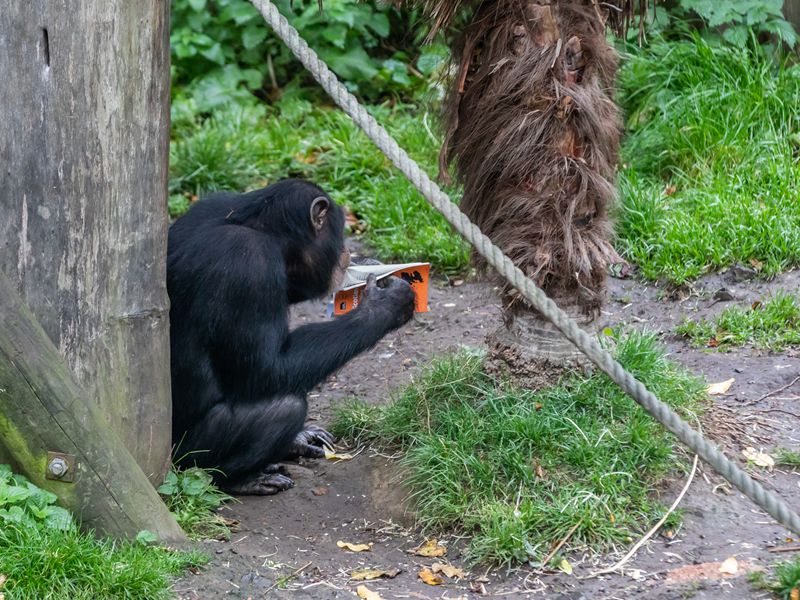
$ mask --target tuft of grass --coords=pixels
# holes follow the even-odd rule
[[[182,471],[171,470],[158,490],[177,522],[191,539],[229,539],[231,531],[229,522],[216,511],[228,502],[235,500],[214,485],[212,475],[206,470],[197,467],[193,467]]]
[[[657,42],[628,56],[621,73],[619,100],[627,116],[627,135],[622,152],[624,168],[619,181],[621,203],[617,224],[618,248],[630,260],[638,264],[645,277],[681,284],[705,273],[738,263],[753,265],[767,276],[800,264],[800,112],[800,64],[778,64],[762,50],[712,44],[698,37],[680,42]]]
[[[572,377],[552,388],[534,392],[499,383],[483,372],[481,354],[462,352],[438,361],[387,406],[375,408],[355,401],[338,408],[334,431],[350,439],[402,451],[402,476],[410,488],[419,522],[428,529],[455,531],[472,537],[467,555],[474,561],[511,565],[529,561],[541,561],[550,548],[578,524],[564,551],[582,547],[600,549],[627,542],[664,513],[655,493],[664,477],[685,465],[674,453],[674,442],[669,434],[602,374]],[[680,411],[697,410],[705,392],[702,383],[666,359],[652,334],[632,333],[611,341],[617,358],[655,393]]]
[[[795,296],[781,291],[763,303],[758,302],[747,308],[736,306],[729,306],[712,321],[702,319],[695,321],[686,319],[677,329],[677,333],[690,339],[695,346],[708,346],[723,349],[752,343],[757,347],[780,352],[788,346],[800,344],[800,300]]]
[[[755,572],[750,574],[749,579],[753,585],[761,589],[766,589],[782,600],[793,600],[800,595],[800,557],[796,557],[795,559],[777,564],[771,577],[762,571]]]
[[[778,448],[775,452],[775,456],[774,456],[776,464],[787,466],[794,468],[800,468],[800,452],[784,448]]]
[[[172,217],[181,215],[197,197],[216,190],[243,191],[259,187],[286,177],[301,177],[315,181],[338,202],[347,207],[364,225],[364,238],[382,260],[428,261],[445,273],[462,272],[470,262],[468,246],[352,122],[340,111],[295,98],[288,98],[269,106],[245,107],[232,106],[209,117],[194,114],[185,104],[174,105],[173,136],[170,153],[170,206]],[[414,105],[370,106],[371,112],[430,174],[436,174],[439,140],[423,124],[433,120]]]
[[[63,530],[27,527],[7,524],[0,531],[0,571],[7,579],[2,589],[7,600],[46,598],[50,600],[155,600],[173,598],[171,579],[189,567],[205,564],[208,559],[200,552],[180,552],[165,548],[134,543],[122,543],[109,540],[97,540],[90,534],[82,533],[75,529]]]

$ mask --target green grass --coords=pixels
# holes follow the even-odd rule
[[[709,346],[723,349],[752,343],[757,347],[780,352],[788,346],[800,344],[800,298],[783,292],[779,292],[763,303],[756,303],[746,308],[735,306],[728,307],[712,321],[705,319],[684,321],[677,329],[677,333],[690,339],[695,346]]]
[[[0,531],[0,572],[8,578],[2,589],[7,600],[118,600],[129,599],[154,600],[172,598],[171,580],[189,566],[204,564],[208,559],[198,552],[186,553],[134,543],[122,543],[98,539],[74,529],[63,531],[54,529],[34,528],[5,524]]]
[[[775,456],[774,456],[776,464],[786,466],[793,468],[800,468],[800,452],[784,448],[778,448],[775,452]]]
[[[628,259],[638,264],[646,277],[680,284],[706,273],[737,263],[752,264],[766,276],[800,264],[800,111],[800,64],[779,68],[770,57],[757,52],[725,46],[712,46],[699,38],[682,42],[659,42],[629,57],[621,73],[620,102],[627,115],[627,134],[622,153],[626,167],[620,178],[621,207],[618,228],[618,246]]]
[[[208,471],[196,467],[180,471],[173,469],[167,475],[164,482],[158,489],[173,516],[186,533],[193,539],[229,539],[231,531],[228,521],[217,512],[220,507],[235,499],[220,490],[213,484],[212,476]]]
[[[0,574],[5,580],[0,586],[0,596],[8,600],[109,600],[128,599],[155,600],[174,597],[170,589],[172,577],[179,574],[184,568],[205,563],[208,559],[201,553],[176,551],[144,544],[95,539],[92,534],[79,532],[71,513],[56,505],[56,495],[37,487],[24,477],[13,473],[7,464],[0,466]],[[145,539],[153,535],[142,531],[139,537]]]
[[[674,453],[675,440],[604,375],[573,377],[553,388],[536,393],[497,383],[481,370],[481,356],[464,352],[438,361],[386,407],[372,407],[356,402],[339,408],[334,431],[352,440],[403,452],[401,476],[411,489],[418,519],[428,530],[447,530],[472,536],[467,555],[475,561],[510,565],[539,560],[578,523],[564,550],[588,546],[599,550],[627,541],[663,515],[663,507],[655,493],[660,481],[685,465]],[[651,334],[630,333],[614,344],[617,358],[659,396],[680,410],[697,410],[704,386],[665,358]]]
[[[782,600],[794,600],[792,597],[792,591],[796,594],[800,593],[800,555],[792,560],[777,564],[771,577],[763,572],[758,572],[752,573],[749,577],[750,580],[757,588],[769,590],[778,598]]]
[[[296,99],[287,99],[270,106],[234,107],[204,119],[194,115],[190,105],[179,103],[173,107],[173,138],[170,154],[170,206],[173,217],[184,212],[195,197],[216,190],[244,191],[290,176],[311,179],[328,191],[334,199],[354,212],[366,224],[365,239],[382,260],[427,260],[444,273],[462,272],[470,260],[467,246],[388,161],[341,111]],[[415,106],[369,107],[375,116],[432,176],[436,173],[438,141],[423,125],[423,121],[434,122],[434,117]]]

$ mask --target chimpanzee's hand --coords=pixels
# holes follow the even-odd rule
[[[390,276],[385,278],[378,284],[374,275],[369,275],[365,289],[362,295],[361,304],[364,310],[375,315],[380,319],[384,320],[388,332],[394,330],[409,321],[412,317],[414,312],[415,296],[410,284],[398,277]]]

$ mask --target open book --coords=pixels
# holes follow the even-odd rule
[[[428,312],[428,288],[430,263],[408,263],[403,264],[354,265],[347,268],[341,288],[335,293],[332,310],[328,311],[333,315],[340,315],[346,313],[358,306],[369,275],[374,274],[378,280],[391,276],[397,276],[402,278],[410,284],[415,294],[415,312]]]

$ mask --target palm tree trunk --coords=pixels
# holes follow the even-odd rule
[[[457,39],[452,49],[458,69],[445,110],[446,135],[439,160],[443,176],[451,162],[464,188],[462,209],[530,276],[562,307],[590,328],[605,299],[607,266],[621,260],[611,245],[612,227],[607,213],[615,195],[615,177],[621,128],[619,112],[613,100],[618,57],[605,38],[607,12],[594,0],[499,0],[479,6],[470,24]],[[511,288],[503,288],[505,326],[489,337],[490,355],[486,365],[492,370],[506,371],[523,384],[537,386],[543,376],[550,381],[555,371],[583,364],[573,346],[528,306]]]

